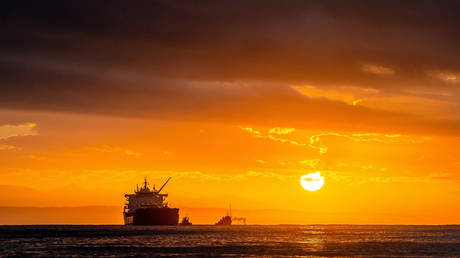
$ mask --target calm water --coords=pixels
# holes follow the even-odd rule
[[[409,257],[432,256],[460,256],[460,226],[358,226],[309,225],[305,226],[241,226],[225,227],[207,226],[163,227],[113,226],[0,226],[0,256],[110,256],[267,256],[360,256],[377,257],[400,256]]]

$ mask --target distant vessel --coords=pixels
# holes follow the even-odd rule
[[[227,210],[227,215],[221,218],[215,225],[224,226],[230,226],[234,222],[240,225],[246,225],[246,218],[242,217],[232,217],[232,215],[231,204],[229,207],[229,210]]]
[[[180,224],[181,225],[187,226],[188,225],[192,225],[192,222],[188,219],[190,218],[186,216],[184,217],[183,218]]]
[[[221,226],[224,225],[232,225],[231,207],[231,206],[230,204],[229,209],[228,211],[227,209],[227,215],[223,217],[216,223],[214,224],[217,225]]]
[[[231,216],[227,215],[223,217],[215,224],[218,225],[232,225],[232,220]]]
[[[161,191],[169,181],[171,178],[170,176],[160,189],[156,190],[154,185],[151,191],[147,179],[145,178],[143,187],[140,188],[137,186],[134,194],[125,194],[126,202],[123,213],[124,221],[124,225],[177,225],[179,218],[179,208],[170,208],[165,200],[168,194],[160,194]]]

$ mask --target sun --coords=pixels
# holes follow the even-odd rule
[[[320,189],[324,184],[324,177],[320,175],[320,172],[315,172],[317,173],[310,173],[306,175],[304,175],[300,178],[300,182],[302,186],[305,190],[312,191],[316,191]]]

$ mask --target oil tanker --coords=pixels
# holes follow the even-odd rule
[[[133,194],[125,194],[126,201],[123,212],[124,222],[125,225],[178,225],[179,217],[179,208],[170,208],[165,200],[168,195],[160,193],[169,181],[171,178],[170,176],[160,189],[156,190],[154,184],[151,190],[146,177],[142,187],[137,186]]]

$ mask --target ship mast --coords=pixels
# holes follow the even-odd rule
[[[144,180],[144,189],[147,189],[148,184],[147,177],[145,177]]]

